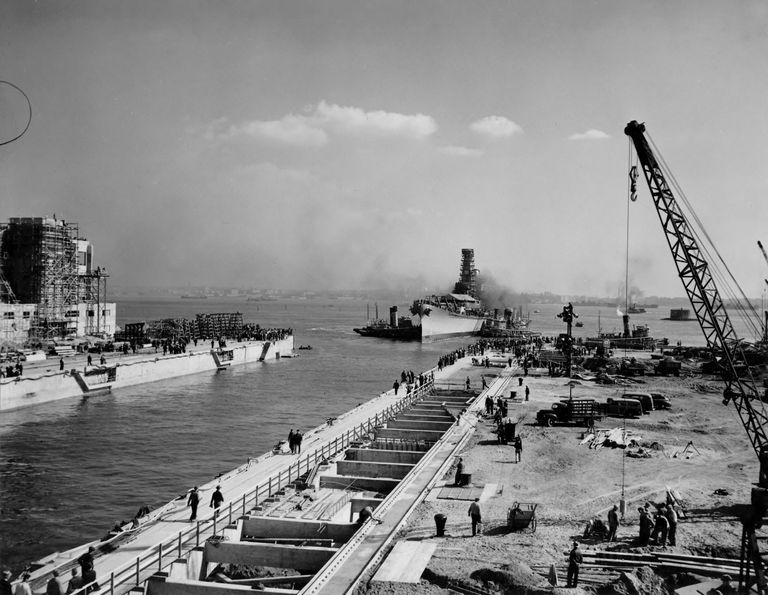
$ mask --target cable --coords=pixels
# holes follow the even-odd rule
[[[32,115],[32,111],[31,102],[29,98],[23,90],[14,84],[8,81],[0,80],[0,83],[8,85],[20,92],[25,99],[27,103],[28,107],[28,120],[23,130],[15,137],[11,139],[6,141],[0,142],[0,147],[11,143],[17,140],[23,136],[27,131],[31,125]]]

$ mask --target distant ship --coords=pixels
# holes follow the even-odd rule
[[[204,294],[185,294],[180,296],[182,300],[183,299],[208,299],[208,296]]]
[[[633,326],[631,331],[629,325],[629,315],[625,313],[622,317],[624,329],[623,333],[615,332],[601,332],[599,328],[597,337],[588,337],[585,342],[585,346],[589,348],[595,348],[599,346],[604,346],[607,341],[610,349],[624,349],[643,350],[650,349],[656,346],[657,340],[650,336],[650,330],[648,325],[641,325]]]
[[[697,319],[691,318],[691,312],[689,309],[682,308],[678,309],[671,309],[669,318],[663,318],[663,320],[674,321],[692,321]]]
[[[635,303],[634,303],[628,307],[627,312],[629,314],[636,314],[645,313],[647,309],[643,308],[645,307],[639,306]]]
[[[484,327],[489,328],[494,326],[500,331],[509,322],[509,318],[500,319],[489,312],[477,297],[477,270],[474,264],[474,249],[462,249],[462,256],[459,281],[455,284],[453,292],[441,295],[431,295],[414,301],[410,309],[411,317],[398,317],[390,308],[390,318],[389,322],[375,319],[363,327],[353,329],[360,335],[407,340],[420,340],[424,342],[453,337],[479,335]],[[522,330],[528,322],[517,321],[517,331]]]

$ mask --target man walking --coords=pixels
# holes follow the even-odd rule
[[[482,521],[481,512],[479,504],[479,498],[475,498],[471,504],[468,510],[468,514],[471,518],[472,530],[472,536],[476,536],[478,530],[478,526],[481,525]]]
[[[571,552],[570,550],[569,559],[569,564],[567,574],[567,588],[575,588],[578,584],[578,577],[580,565],[583,561],[583,557],[578,544],[575,540]]]
[[[618,506],[614,505],[612,509],[608,513],[608,517],[609,531],[607,541],[616,541],[616,535],[619,524]]]
[[[189,494],[187,505],[191,508],[191,514],[190,521],[195,520],[197,515],[197,510],[199,502],[199,495],[197,486],[195,486]]]
[[[217,486],[211,498],[210,507],[217,509],[219,508],[224,500],[224,498],[219,485]]]
[[[515,459],[516,463],[520,463],[523,448],[522,443],[521,436],[517,435],[514,440],[515,455]]]

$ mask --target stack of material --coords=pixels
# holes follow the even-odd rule
[[[615,552],[595,550],[583,551],[584,561],[582,565],[583,569],[592,568],[617,571],[630,571],[635,568],[646,566],[659,570],[666,570],[672,572],[686,572],[708,576],[720,576],[727,574],[738,577],[740,559],[677,554],[663,551],[644,554],[635,554],[623,552]]]
[[[613,428],[611,429],[597,429],[593,432],[588,434],[581,440],[580,444],[587,444],[589,448],[598,450],[604,446],[624,448],[638,444],[641,439],[639,436],[633,435],[631,431],[624,428]]]
[[[243,326],[243,318],[241,313],[236,312],[234,313],[208,313],[196,315],[196,321],[198,336],[206,338],[237,337],[241,334]]]
[[[195,337],[195,326],[193,322],[183,318],[168,318],[149,322],[146,329],[146,336],[151,338],[162,339],[174,339],[182,337]]]

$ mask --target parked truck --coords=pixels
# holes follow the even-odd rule
[[[565,398],[553,404],[550,409],[545,409],[537,411],[537,421],[538,425],[552,426],[556,424],[572,424],[588,426],[592,425],[596,421],[602,419],[605,413],[605,405],[589,398]]]

